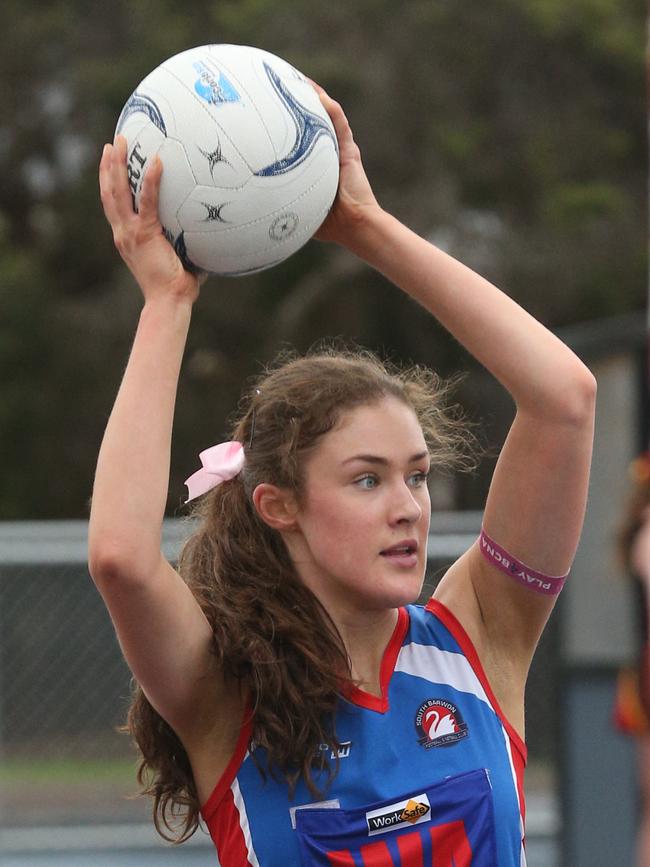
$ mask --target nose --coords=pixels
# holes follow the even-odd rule
[[[395,524],[406,523],[411,524],[415,523],[422,517],[423,509],[414,492],[406,483],[401,483],[395,493],[391,506],[391,523]]]

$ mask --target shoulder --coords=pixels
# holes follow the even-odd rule
[[[407,641],[434,644],[444,649],[458,651],[461,647],[458,637],[465,634],[464,630],[455,616],[447,606],[432,596],[426,603],[406,606],[410,620]]]

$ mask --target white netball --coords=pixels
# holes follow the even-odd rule
[[[163,164],[158,213],[165,232],[188,270],[200,270],[223,275],[243,275],[268,268],[284,260],[306,243],[323,222],[335,197],[338,184],[338,146],[332,123],[310,82],[290,64],[268,52],[252,47],[224,44],[196,47],[171,57],[146,76],[126,102],[115,130],[127,138],[127,172],[137,209],[143,178],[152,157],[158,153]]]

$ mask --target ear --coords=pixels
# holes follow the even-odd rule
[[[254,506],[260,517],[266,524],[280,532],[287,532],[296,528],[296,515],[298,510],[294,494],[289,490],[267,483],[261,483],[254,489],[252,497]]]

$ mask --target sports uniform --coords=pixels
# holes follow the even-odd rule
[[[380,674],[381,698],[353,687],[340,702],[335,728],[341,745],[338,775],[317,805],[301,779],[291,801],[286,784],[268,775],[265,783],[251,757],[251,725],[244,727],[232,760],[202,811],[223,867],[290,867],[307,864],[322,867],[520,867],[525,864],[523,841],[524,816],[523,777],[527,747],[500,712],[472,643],[456,618],[440,603],[432,599],[426,607],[410,605],[400,609],[396,627],[384,654]]]

